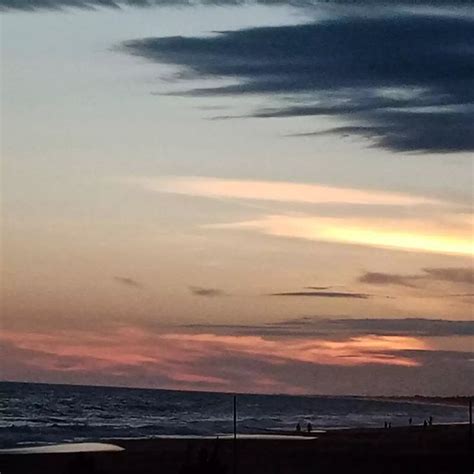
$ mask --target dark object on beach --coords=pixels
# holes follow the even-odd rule
[[[392,424],[390,421],[388,424],[388,428],[391,429],[392,428]]]
[[[387,429],[388,427],[388,423],[386,420],[384,423],[384,429]]]
[[[426,428],[428,425],[427,420],[426,422],[426,418],[423,423],[423,427]]]
[[[430,415],[428,423],[430,427],[431,426],[433,425],[433,417],[431,416]]]
[[[409,422],[409,426],[413,425],[412,424],[412,418],[410,417],[408,421]]]
[[[296,432],[299,433],[301,432],[301,424],[298,422],[296,426]]]
[[[312,429],[312,425],[311,422],[308,422],[307,425],[307,432],[310,433],[311,433]]]

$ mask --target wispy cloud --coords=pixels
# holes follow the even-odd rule
[[[447,229],[440,223],[433,221],[421,219],[417,220],[393,219],[389,221],[380,219],[358,218],[330,218],[315,216],[300,215],[296,216],[280,215],[269,215],[259,219],[234,223],[209,226],[213,228],[251,230],[273,236],[346,244],[360,245],[399,250],[470,256],[474,253],[474,244],[472,240],[471,227],[470,223],[461,219],[452,229]]]
[[[366,272],[359,277],[358,281],[364,283],[376,285],[397,285],[409,287],[416,287],[415,282],[421,278],[423,278],[423,275],[406,275],[394,274],[378,272]]]
[[[114,281],[130,288],[135,289],[142,289],[144,288],[143,284],[136,280],[129,277],[126,277],[116,276],[112,278],[114,279]]]
[[[424,268],[423,270],[430,278],[434,280],[438,280],[447,281],[455,283],[474,284],[474,268],[472,265],[471,267],[445,268]]]
[[[360,276],[358,280],[363,283],[378,285],[398,285],[410,287],[416,287],[421,284],[431,281],[441,281],[455,284],[470,285],[474,284],[474,267],[449,267],[447,268],[426,268],[422,269],[423,273],[407,275],[399,274],[375,272],[367,272]]]
[[[420,205],[441,205],[446,204],[436,199],[427,197],[379,190],[370,190],[313,184],[277,181],[240,180],[211,177],[181,176],[173,177],[157,177],[153,178],[143,177],[130,178],[123,181],[140,186],[150,191],[213,198],[252,200],[315,204],[326,203],[337,203],[341,204],[395,206]]]
[[[420,318],[349,318],[345,317],[329,318],[321,316],[305,316],[259,325],[232,325],[194,324],[185,326],[185,328],[199,331],[218,332],[225,334],[262,335],[276,337],[304,337],[331,338],[335,339],[369,335],[387,336],[430,337],[474,336],[474,321],[466,320],[452,320]]]
[[[368,294],[362,293],[343,292],[329,291],[296,291],[294,292],[287,292],[271,293],[270,296],[296,297],[327,298],[367,299],[373,296]]]
[[[208,297],[209,298],[227,296],[227,293],[220,289],[214,288],[202,287],[194,286],[190,286],[189,289],[192,294],[196,296]]]
[[[143,177],[121,178],[120,182],[140,187],[153,192],[221,199],[268,201],[295,205],[312,204],[334,204],[347,207],[343,209],[332,207],[323,211],[318,209],[310,215],[306,213],[292,214],[268,214],[256,219],[206,226],[208,228],[252,230],[269,235],[345,244],[352,244],[400,250],[460,255],[472,255],[474,247],[472,239],[472,215],[465,213],[453,213],[454,206],[449,203],[426,197],[401,193],[301,183],[270,181],[240,180],[195,176],[147,178]],[[418,206],[431,206],[431,212],[413,214],[413,207]],[[392,217],[388,219],[379,206],[391,206]],[[384,278],[380,275],[369,275],[368,278]],[[412,212],[406,213],[407,205]],[[368,214],[363,209],[372,210]]]

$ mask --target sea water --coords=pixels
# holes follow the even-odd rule
[[[160,390],[0,382],[0,448],[12,448],[33,445],[70,442],[97,441],[118,438],[152,438],[162,436],[213,436],[230,434],[233,429],[233,398],[232,394]],[[435,423],[462,422],[466,420],[466,409],[461,407],[413,403],[406,401],[385,401],[359,397],[260,395],[237,395],[238,421],[239,433],[274,433],[287,430],[293,431],[298,421],[303,429],[310,421],[314,430],[353,427],[383,427],[385,421],[390,421],[393,426],[406,426],[410,417],[416,425],[432,416]]]

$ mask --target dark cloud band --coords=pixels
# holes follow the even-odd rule
[[[296,292],[287,292],[273,293],[269,296],[295,297],[299,297],[334,298],[344,298],[363,299],[367,299],[372,296],[367,294],[361,293],[340,292],[330,291],[298,291]]]
[[[397,15],[353,16],[344,15],[314,24],[256,28],[222,32],[210,37],[179,37],[138,39],[123,45],[124,50],[149,60],[178,66],[187,80],[202,77],[235,80],[234,84],[203,88],[191,88],[178,94],[193,96],[248,96],[258,94],[273,97],[275,105],[250,113],[252,117],[267,118],[313,116],[330,116],[349,123],[309,134],[353,135],[370,139],[374,145],[400,152],[425,152],[442,153],[474,151],[474,62],[472,58],[472,45],[474,41],[474,18],[405,13]]]
[[[193,324],[185,327],[198,330],[211,329],[219,332],[232,334],[261,335],[279,337],[308,337],[312,335],[332,338],[340,336],[345,337],[364,335],[426,337],[474,336],[474,321],[413,318],[338,318],[332,319],[321,317],[301,317],[279,322],[253,326],[249,325],[205,325]]]

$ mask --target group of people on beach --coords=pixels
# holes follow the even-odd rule
[[[433,417],[429,415],[429,418],[424,420],[423,425],[424,428],[428,427],[433,425]],[[306,426],[306,432],[311,434],[312,430],[312,426],[311,422],[308,422]],[[384,429],[391,429],[392,425],[391,421],[385,421],[384,424]],[[300,422],[298,422],[296,426],[296,430],[297,434],[302,432],[302,427]],[[410,417],[408,421],[409,426],[412,426],[414,420]]]
[[[425,419],[423,423],[423,427],[432,426],[433,424],[433,418],[431,415],[428,420]]]
[[[423,425],[424,428],[428,427],[433,425],[433,417],[431,416],[429,416],[429,418],[424,420]],[[389,429],[392,427],[392,423],[388,421],[385,421],[384,424],[384,429]],[[408,421],[409,426],[412,426],[413,422],[413,420],[411,416]]]

